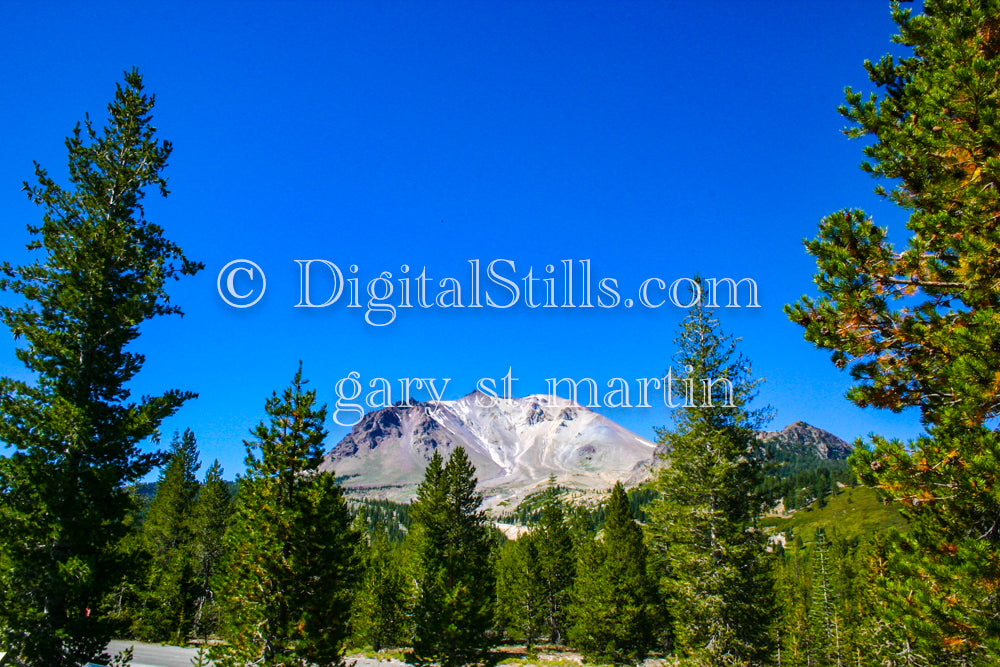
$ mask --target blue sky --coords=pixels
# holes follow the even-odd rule
[[[148,358],[133,387],[136,395],[180,387],[201,394],[163,425],[164,438],[185,426],[195,429],[205,462],[218,457],[230,477],[242,471],[243,440],[262,417],[265,398],[288,384],[300,360],[320,399],[334,407],[337,382],[355,370],[363,381],[420,377],[450,378],[444,398],[457,398],[475,388],[477,380],[514,374],[514,395],[545,392],[548,377],[626,378],[659,377],[670,364],[674,333],[685,311],[669,304],[655,309],[623,305],[649,277],[671,282],[695,275],[756,281],[760,308],[719,308],[724,330],[742,337],[741,349],[765,381],[760,398],[777,410],[774,429],[800,419],[850,439],[872,432],[909,439],[921,431],[918,416],[856,409],[842,397],[850,382],[786,320],[781,307],[812,290],[813,263],[801,247],[824,215],[844,207],[861,206],[902,239],[904,217],[871,192],[876,183],[858,169],[862,145],[841,135],[844,122],[837,112],[845,85],[870,90],[862,62],[894,49],[888,3],[678,2],[455,2],[5,3],[0,8],[6,35],[0,47],[1,93],[0,237],[4,260],[25,262],[26,226],[41,217],[19,189],[37,160],[58,178],[66,173],[63,139],[86,112],[100,121],[124,70],[136,65],[156,98],[155,125],[175,145],[169,166],[170,198],[150,198],[147,213],[206,270],[173,286],[171,294],[187,314],[148,323],[135,346]],[[346,308],[347,293],[329,308],[299,308],[300,270],[295,260],[326,259],[348,276],[355,264],[363,305],[367,282],[388,271],[400,298],[398,279],[425,271],[432,296],[443,278],[454,278],[470,305],[470,260],[479,260],[483,277],[490,262],[515,281],[553,277],[559,304],[563,303],[562,261],[571,260],[578,291],[583,260],[590,260],[594,302],[600,278],[616,279],[623,303],[615,308],[528,308],[522,293],[513,308],[420,308],[400,309],[387,327],[365,323],[365,308]],[[220,269],[234,259],[252,259],[267,275],[267,290],[256,306],[240,309],[225,304],[216,289]],[[602,411],[646,437],[670,421],[670,410],[661,406]],[[9,332],[3,332],[0,373],[24,378]],[[313,301],[322,302],[331,287],[316,264]],[[497,303],[512,298],[501,286],[481,284]],[[331,445],[347,431],[330,419]],[[238,292],[252,287],[245,273],[233,278]]]

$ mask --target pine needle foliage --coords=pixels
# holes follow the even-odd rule
[[[994,426],[1000,413],[1000,168],[1000,0],[925,0],[920,14],[893,2],[892,13],[899,30],[893,41],[909,49],[905,58],[886,57],[864,65],[878,91],[865,96],[849,88],[841,112],[851,123],[847,136],[866,139],[864,170],[892,184],[875,190],[906,212],[909,238],[902,249],[889,242],[889,233],[859,209],[844,209],[826,217],[806,250],[816,258],[819,299],[804,298],[786,309],[791,319],[804,327],[806,339],[829,351],[836,366],[849,369],[855,384],[847,395],[855,404],[899,411],[910,406],[919,409],[928,434],[909,443],[875,436],[851,458],[860,481],[901,503],[911,530],[886,542],[882,609],[889,615],[878,624],[884,664],[994,664],[1000,657],[1000,531],[996,528],[1000,507],[995,489],[1000,487],[1000,443]]]
[[[195,501],[199,488],[196,472],[200,465],[196,440],[193,432],[188,428],[182,436],[175,434],[167,462],[161,472],[154,496],[147,510],[142,527],[142,544],[147,556],[147,575],[143,591],[142,610],[135,629],[139,638],[149,641],[172,641],[180,644],[190,631],[197,595],[197,586],[195,578],[195,546],[193,517]]]
[[[437,450],[433,453],[411,509],[418,560],[418,592],[414,615],[415,631],[412,659],[417,663],[436,662],[446,667],[480,661],[492,642],[490,631],[492,626],[495,586],[491,554],[492,546],[490,530],[485,514],[480,508],[482,497],[476,490],[475,470],[463,447],[456,447],[445,463]]]
[[[563,644],[567,635],[567,613],[570,600],[570,591],[575,578],[576,566],[572,536],[561,497],[552,476],[545,492],[541,516],[538,523],[529,534],[535,545],[536,580],[535,587],[542,599],[542,616],[549,643]]]
[[[655,582],[649,577],[647,569],[647,551],[641,528],[634,519],[624,488],[619,481],[612,490],[602,536],[583,545],[572,592],[572,603],[568,611],[571,623],[569,639],[589,660],[609,661],[615,664],[636,664],[644,659],[654,644],[656,612]]]
[[[400,543],[392,541],[381,532],[376,532],[362,549],[363,553],[364,572],[353,602],[352,613],[352,639],[357,645],[370,647],[375,651],[408,646],[413,633],[411,622],[414,590],[410,559],[407,552]]]
[[[266,401],[268,420],[255,427],[253,440],[247,441],[246,474],[239,482],[233,520],[225,536],[226,554],[215,585],[224,614],[222,633],[228,644],[213,650],[213,658],[220,667],[257,665],[341,666],[344,643],[347,637],[351,602],[359,572],[358,553],[359,534],[351,528],[352,520],[342,492],[332,471],[319,471],[324,452],[326,407],[315,407],[315,391],[306,391],[301,365],[289,387]]]
[[[754,434],[764,426],[770,414],[766,408],[750,409],[760,381],[753,378],[750,363],[737,352],[737,339],[721,332],[720,323],[700,303],[691,308],[677,335],[674,361],[694,383],[711,388],[722,382],[730,389],[711,400],[688,400],[674,411],[674,428],[660,430],[660,442],[670,444],[669,465],[662,469],[657,479],[659,498],[650,511],[650,534],[660,581],[673,621],[673,634],[678,652],[713,665],[762,664],[771,654],[770,620],[775,606],[765,536],[756,523],[764,508],[759,490],[766,453]]]
[[[197,496],[193,510],[193,528],[195,605],[190,632],[191,636],[206,638],[218,631],[220,619],[214,584],[219,574],[224,554],[224,537],[232,515],[232,495],[228,483],[223,479],[224,471],[216,459],[210,466]]]
[[[539,582],[540,578],[538,565],[537,542],[527,533],[501,546],[496,565],[497,600],[495,610],[495,623],[498,630],[506,634],[509,639],[523,642],[529,654],[545,632],[544,602]]]
[[[44,210],[41,224],[29,226],[29,250],[40,254],[34,262],[20,266],[2,265],[0,287],[20,297],[19,305],[3,305],[0,316],[16,339],[25,343],[16,353],[34,381],[0,378],[0,441],[13,451],[0,460],[0,639],[19,664],[48,666],[77,665],[101,654],[114,628],[104,609],[105,599],[128,573],[126,554],[115,547],[128,531],[127,518],[134,505],[128,488],[161,463],[161,452],[142,451],[142,443],[155,436],[160,423],[196,394],[178,389],[132,401],[128,384],[144,365],[144,355],[131,348],[144,321],[181,312],[166,293],[167,282],[202,269],[164,236],[162,228],[146,219],[142,201],[149,190],[168,194],[164,171],[172,146],[158,139],[152,122],[153,96],[145,94],[141,74],[128,71],[108,107],[108,123],[100,129],[87,117],[65,141],[69,160],[69,187],[60,186],[41,165],[35,164],[35,185],[24,184],[28,197]]]

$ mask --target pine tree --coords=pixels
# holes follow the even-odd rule
[[[43,253],[34,263],[16,267],[3,263],[0,286],[24,298],[23,305],[0,307],[0,316],[16,338],[26,342],[16,354],[35,378],[33,383],[7,378],[0,379],[0,440],[14,451],[0,461],[0,641],[22,665],[76,665],[101,654],[113,628],[103,609],[104,599],[125,575],[125,555],[114,547],[126,532],[125,521],[133,503],[127,487],[147,474],[161,461],[161,453],[140,451],[140,444],[155,435],[159,424],[195,394],[174,390],[133,402],[127,385],[143,365],[144,355],[129,349],[145,320],[180,312],[165,292],[166,281],[196,273],[202,266],[186,259],[179,247],[166,239],[161,228],[145,219],[142,201],[150,187],[167,195],[163,171],[172,146],[157,140],[151,114],[155,99],[143,92],[142,77],[134,70],[126,74],[109,106],[108,124],[99,132],[87,118],[65,142],[69,156],[69,188],[61,187],[36,163],[37,185],[24,185],[29,198],[44,209],[43,222],[28,229],[34,238],[27,248]]]
[[[352,530],[350,512],[333,472],[319,470],[324,451],[326,407],[315,408],[315,391],[306,391],[300,365],[291,385],[279,396],[275,394],[265,404],[270,423],[261,422],[254,431],[255,440],[247,441],[246,475],[239,480],[234,518],[226,536],[226,555],[215,586],[224,612],[223,634],[229,644],[214,651],[213,658],[220,667],[242,667],[246,664],[340,666],[358,568],[357,557],[358,533]]]
[[[525,533],[516,540],[508,542],[501,547],[496,566],[497,588],[497,598],[495,612],[495,622],[498,629],[512,639],[524,642],[529,653],[546,629],[546,601],[540,585],[541,578],[537,548],[538,542],[530,533]]]
[[[413,632],[410,621],[412,601],[414,597],[411,574],[405,551],[401,545],[391,543],[385,535],[376,534],[371,539],[371,543],[364,548],[364,573],[353,602],[351,623],[354,641],[363,646],[369,646],[376,651],[389,647],[407,646]]]
[[[996,289],[1000,257],[1000,0],[926,0],[919,15],[893,3],[893,17],[900,31],[893,41],[910,49],[908,56],[864,63],[871,80],[881,91],[865,97],[849,88],[841,113],[852,123],[847,135],[866,138],[864,170],[893,184],[875,190],[908,213],[909,241],[903,250],[888,243],[888,233],[859,209],[842,210],[823,219],[818,238],[806,244],[817,261],[819,300],[805,298],[787,309],[791,319],[805,327],[805,338],[832,351],[832,362],[849,370],[856,383],[847,396],[858,405],[892,409],[918,407],[929,434],[908,444],[875,436],[866,447],[858,447],[852,461],[862,482],[901,502],[912,530],[888,543],[884,609],[894,617],[885,619],[883,636],[899,662],[958,663],[995,661],[1000,653],[1000,561],[996,524],[1000,503],[994,491],[1000,483],[1000,441],[994,428],[1000,409],[1000,292]]]
[[[569,520],[568,524],[573,547],[573,559],[575,563],[579,563],[581,556],[599,532],[595,514],[587,507],[579,504],[568,507]]]
[[[143,591],[143,609],[134,626],[139,638],[151,641],[171,641],[181,643],[190,629],[197,593],[195,578],[194,539],[192,522],[195,502],[199,486],[196,476],[200,464],[195,436],[188,428],[182,436],[175,435],[167,463],[161,472],[155,495],[149,505],[142,528],[142,543],[148,559],[146,565],[148,573]]]
[[[433,454],[411,510],[419,562],[418,596],[415,611],[414,660],[419,661],[434,661],[446,666],[464,664],[482,655],[491,643],[488,633],[491,626],[495,589],[491,561],[491,538],[485,514],[479,509],[483,498],[476,491],[475,470],[462,447],[456,447],[445,465],[437,450]]]
[[[726,396],[696,397],[674,411],[674,430],[660,430],[660,442],[670,444],[670,466],[662,468],[657,480],[659,498],[653,509],[650,523],[652,542],[660,569],[662,590],[669,600],[676,643],[682,652],[714,664],[761,664],[772,652],[768,625],[775,606],[764,534],[755,524],[763,508],[759,491],[765,454],[755,435],[767,416],[766,411],[748,409],[759,381],[752,380],[750,363],[736,353],[736,340],[720,332],[719,323],[697,303],[682,324],[676,342],[675,362],[687,371],[687,382],[702,388],[727,386]]]
[[[570,620],[569,639],[588,659],[609,660],[616,664],[634,664],[644,659],[654,642],[654,622],[656,618],[654,584],[647,573],[647,552],[641,529],[633,517],[626,493],[620,482],[613,488],[607,511],[602,538],[591,542],[583,548],[572,593],[572,603],[568,611]]]
[[[873,607],[870,601],[873,593],[866,577],[866,562],[872,550],[872,538],[862,539],[858,538],[846,539],[838,537],[835,530],[831,529],[826,532],[831,536],[829,553],[834,575],[834,593],[837,604],[837,618],[841,660],[844,665],[857,665],[861,660],[862,654],[866,651],[861,632],[873,614]]]
[[[776,635],[778,663],[782,665],[798,666],[811,664],[810,655],[812,651],[811,638],[809,631],[810,595],[809,578],[805,569],[806,558],[802,541],[795,538],[787,548],[781,550],[780,556],[776,563],[775,586],[777,597],[781,600],[780,613]]]
[[[856,560],[860,572],[859,583],[854,598],[860,610],[855,617],[853,626],[855,639],[852,655],[858,655],[858,663],[887,665],[906,664],[914,655],[899,652],[895,639],[898,632],[899,616],[894,608],[898,599],[885,594],[885,589],[891,585],[890,567],[893,538],[875,535],[859,551]]]
[[[530,531],[502,547],[497,564],[497,623],[516,639],[523,639],[529,647],[544,635],[550,643],[561,644],[565,642],[567,627],[567,609],[575,573],[576,555],[574,542],[559,491],[553,475],[543,494],[537,521]]]
[[[232,500],[229,486],[223,478],[223,469],[216,459],[209,468],[196,499],[193,516],[194,574],[196,596],[194,613],[191,628],[191,635],[205,637],[217,632],[220,620],[213,582],[218,577],[224,552],[224,537],[232,512]]]
[[[885,627],[880,620],[882,614],[878,607],[879,590],[883,584],[873,564],[885,539],[877,534],[868,540],[846,539],[838,536],[835,528],[818,528],[813,541],[807,545],[798,537],[780,554],[776,563],[776,588],[781,605],[777,629],[781,665],[825,666],[893,664],[901,658],[884,639]]]
[[[809,621],[814,657],[817,664],[843,665],[843,656],[841,645],[841,624],[838,594],[834,584],[834,575],[830,558],[830,544],[823,529],[819,527],[815,532],[811,555],[812,575],[811,579],[812,601]]]
[[[550,478],[548,487],[545,492],[541,518],[538,524],[530,533],[531,540],[535,543],[538,581],[536,585],[544,599],[543,618],[548,631],[549,642],[562,644],[566,635],[566,615],[570,592],[575,576],[574,547],[570,530],[554,478]]]

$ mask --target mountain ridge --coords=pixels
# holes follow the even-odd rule
[[[779,431],[759,431],[756,436],[765,443],[777,441],[785,445],[785,450],[795,449],[795,453],[806,455],[812,451],[821,459],[846,459],[853,450],[853,446],[830,432],[814,427],[803,421],[796,421]]]
[[[627,478],[636,467],[651,458],[656,445],[580,404],[555,396],[539,394],[509,399],[474,392],[454,401],[408,402],[367,413],[339,443],[328,452],[320,469],[334,470],[346,489],[396,500],[410,500],[423,476],[423,469],[435,450],[445,458],[459,445],[464,446],[477,472],[480,487],[486,498],[486,506],[515,501],[546,485],[551,474],[561,486],[580,489],[612,486],[616,481]]]
[[[563,487],[587,491],[612,486],[617,480],[633,486],[648,480],[661,463],[657,454],[668,449],[636,434],[604,416],[568,399],[542,394],[506,399],[475,391],[456,400],[400,403],[365,414],[346,436],[326,453],[321,469],[335,471],[343,486],[352,494],[403,502],[411,501],[435,450],[445,458],[459,445],[463,446],[476,469],[485,507],[515,504],[546,485],[551,475]],[[852,447],[833,434],[799,421],[779,431],[761,431],[757,437],[794,455],[820,458],[845,458]]]

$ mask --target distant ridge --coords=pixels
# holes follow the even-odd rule
[[[505,399],[474,392],[460,399],[440,402],[408,402],[367,413],[340,442],[327,453],[321,468],[335,471],[343,486],[355,495],[406,502],[413,498],[434,450],[446,458],[458,446],[464,446],[475,468],[486,507],[503,505],[514,508],[522,499],[547,485],[550,475],[563,487],[585,491],[609,489],[618,480],[634,487],[649,479],[662,462],[658,454],[669,453],[669,444],[656,445],[597,413],[567,399],[545,395]],[[759,432],[757,437],[786,455],[819,459],[846,459],[853,447],[829,432],[798,421],[781,430]]]
[[[757,438],[766,443],[771,443],[779,450],[787,453],[824,459],[846,459],[853,450],[853,446],[847,443],[832,433],[812,426],[802,421],[797,421],[779,431],[757,431]],[[662,443],[657,446],[656,455],[669,455],[670,449],[669,443]]]
[[[758,438],[767,443],[775,443],[778,448],[786,452],[801,455],[808,455],[813,454],[820,459],[833,459],[837,460],[846,459],[853,450],[853,446],[836,436],[824,430],[812,426],[802,421],[797,421],[779,431],[763,431],[758,433]]]

